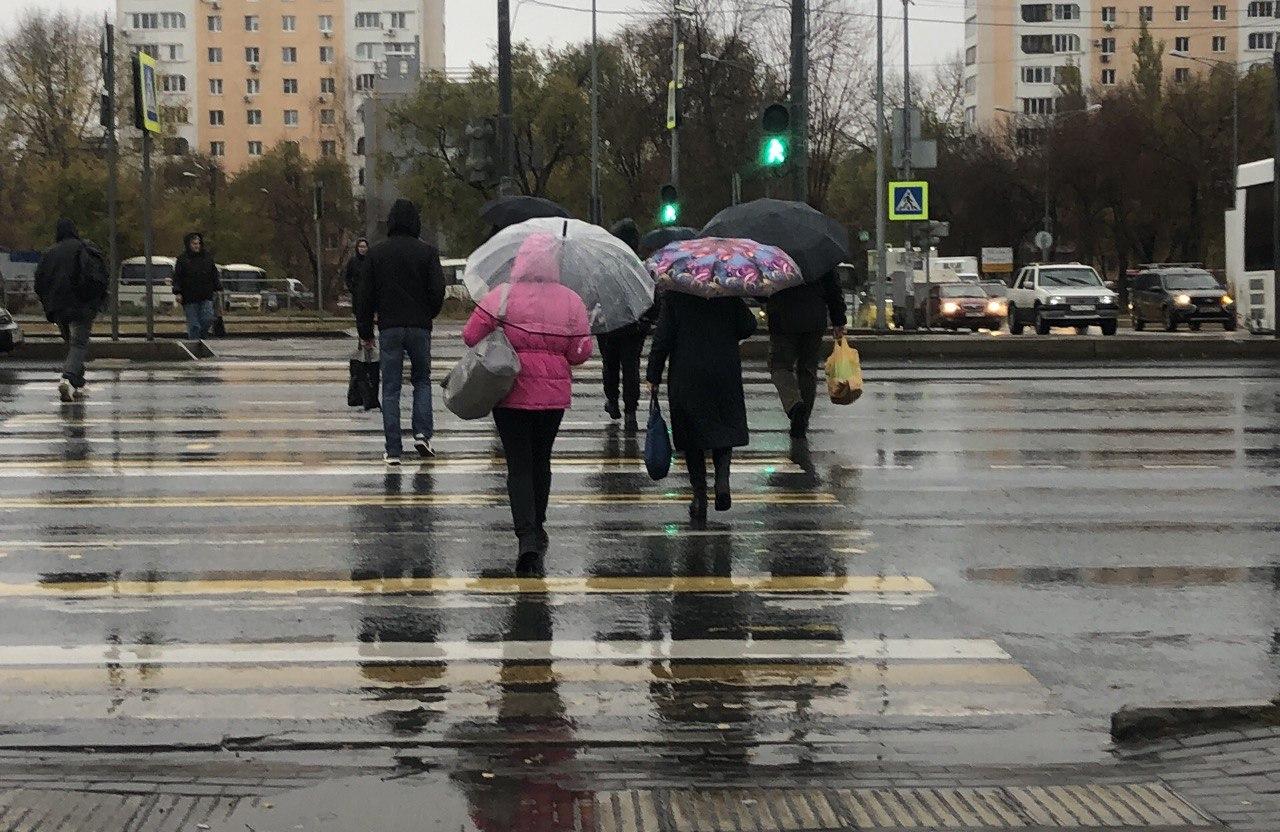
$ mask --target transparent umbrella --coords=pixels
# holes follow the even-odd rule
[[[537,234],[551,234],[561,239],[559,271],[560,282],[577,293],[582,299],[588,311],[592,335],[609,332],[636,322],[653,304],[654,282],[644,265],[630,247],[601,227],[574,219],[536,218],[503,229],[469,256],[462,280],[472,298],[478,301],[492,289],[510,281],[516,254],[527,237]]]

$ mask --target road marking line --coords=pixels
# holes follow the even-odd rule
[[[1220,470],[1224,466],[1213,464],[1145,464],[1141,467],[1148,470]]]
[[[354,494],[350,495],[298,495],[290,497],[269,495],[236,495],[201,497],[140,496],[136,497],[64,497],[0,498],[0,510],[101,508],[106,509],[339,507],[411,507],[434,506],[483,507],[506,504],[506,495],[489,494]],[[682,502],[687,496],[679,492],[660,493],[602,494],[573,494],[553,495],[551,502],[558,505],[659,505]],[[778,492],[774,493],[752,493],[735,495],[735,501],[744,504],[808,505],[833,505],[839,503],[833,494],[819,492]]]
[[[325,596],[466,594],[592,594],[735,593],[905,594],[933,592],[933,586],[923,578],[908,576],[667,577],[646,576],[642,577],[554,577],[543,579],[493,578],[435,578],[313,579],[265,578],[140,581],[82,581],[23,583],[0,583],[0,597],[112,598],[229,595],[320,595]]]
[[[1068,466],[1059,464],[992,464],[988,467],[993,470],[1022,470],[1026,469],[1035,470],[1065,470]]]
[[[666,640],[584,640],[473,642],[468,641],[348,643],[319,642],[164,645],[0,645],[0,668],[43,667],[173,665],[425,664],[447,662],[536,662],[561,661],[611,663],[669,661],[803,662],[826,661],[1011,661],[1010,655],[990,639],[725,640],[711,639]]]

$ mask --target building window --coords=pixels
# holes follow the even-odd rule
[[[359,59],[370,60],[375,58],[377,44],[368,42],[363,42],[356,45],[356,57]]]
[[[359,91],[365,91],[372,90],[376,82],[377,78],[376,74],[368,73],[356,76],[356,89]]]
[[[1274,39],[1274,33],[1267,32],[1265,33],[1251,33],[1248,37],[1248,48],[1251,50],[1269,50],[1273,49]]]
[[[355,27],[359,29],[376,29],[381,28],[380,14],[375,12],[360,12],[355,15]]]
[[[356,144],[355,155],[361,156],[365,155],[366,140],[364,136],[357,137]]]
[[[1212,11],[1212,19],[1215,21],[1223,21],[1227,20],[1227,5],[1214,5]]]
[[[282,84],[283,94],[297,94],[299,90],[298,80],[291,78],[284,78]]]
[[[247,124],[253,126],[257,126],[262,124],[262,111],[258,109],[250,109],[246,111]]]
[[[207,17],[207,30],[210,32],[222,32],[222,19],[221,15],[212,15]]]
[[[1048,115],[1053,113],[1055,99],[1051,97],[1047,98],[1026,98],[1022,99],[1023,105],[1023,113],[1027,115]]]
[[[335,79],[331,77],[322,77],[320,80],[320,94],[336,94],[336,86]]]
[[[161,78],[161,86],[163,91],[172,93],[177,92],[186,92],[187,88],[186,77],[182,75],[163,75]]]
[[[250,141],[247,143],[248,155],[253,156],[261,156],[263,153],[263,145],[261,141]]]
[[[1227,46],[1227,38],[1224,36],[1214,36],[1212,39],[1212,51],[1216,53],[1221,53],[1226,52]]]
[[[1021,7],[1021,17],[1023,22],[1033,23],[1038,22],[1047,22],[1051,20],[1053,15],[1053,7],[1049,4],[1026,4]]]
[[[1110,86],[1116,84],[1116,70],[1112,69],[1103,69],[1101,75],[1101,84],[1105,86]]]
[[[965,66],[972,66],[976,63],[977,55],[977,46],[968,46],[965,51]]]
[[[209,81],[209,91],[211,95],[223,95],[223,80],[220,78],[211,78]]]
[[[416,44],[412,42],[388,42],[384,44],[385,53],[389,55],[411,55],[415,54]]]
[[[968,95],[976,94],[977,90],[977,76],[969,76],[965,78],[964,85],[965,93]]]
[[[207,58],[209,63],[214,64],[221,63],[223,58],[223,53],[221,47],[210,47],[207,51]]]
[[[1100,42],[1100,49],[1101,53],[1111,55],[1116,53],[1116,39],[1113,37],[1102,38]]]
[[[210,156],[215,157],[221,157],[225,156],[225,142],[221,141],[212,141],[210,144]]]
[[[158,29],[173,30],[186,28],[185,14],[178,12],[150,12],[146,13],[134,13],[130,14],[131,29],[154,30]]]
[[[363,167],[358,169],[357,174],[358,181],[358,185],[362,187],[365,185],[366,177],[365,169]]]
[[[296,15],[284,15],[282,18],[282,31],[289,32],[296,31]]]
[[[189,124],[189,113],[187,108],[178,106],[162,106],[160,109],[161,120],[167,123],[178,124]]]
[[[325,157],[336,157],[337,153],[337,148],[336,141],[332,140],[323,140],[321,143],[321,154]]]
[[[1055,4],[1054,9],[1054,16],[1055,20],[1060,20],[1067,21],[1080,19],[1081,13],[1079,5],[1075,4]]]
[[[1273,0],[1255,0],[1247,5],[1247,16],[1251,18],[1267,17],[1266,18],[1274,17],[1274,4]]]
[[[282,61],[287,64],[297,63],[297,47],[282,47]]]
[[[209,122],[211,126],[223,126],[225,122],[224,110],[209,110]]]
[[[183,44],[165,44],[161,46],[163,58],[168,61],[175,62],[180,62],[185,60],[185,50]]]
[[[245,60],[247,63],[256,64],[261,62],[261,55],[260,48],[255,46],[250,47],[245,47]]]
[[[333,63],[335,52],[334,47],[328,46],[321,46],[319,49],[319,59],[321,63]]]
[[[1174,81],[1178,83],[1184,83],[1188,81],[1190,77],[1190,69],[1183,67],[1179,67],[1174,70]]]
[[[244,18],[244,31],[255,32],[260,30],[260,18],[256,15],[246,15]]]
[[[318,18],[319,31],[324,32],[333,32],[333,15],[320,15]]]
[[[394,29],[402,29],[407,28],[407,12],[391,12],[389,15],[389,28]]]
[[[1175,6],[1175,19],[1178,21],[1190,21],[1190,7],[1185,5]]]
[[[1190,37],[1175,37],[1175,51],[1185,53],[1190,51]]]
[[[322,109],[320,112],[320,123],[324,125],[331,125],[336,124],[336,111],[333,109]]]
[[[1139,20],[1143,22],[1153,22],[1154,18],[1154,11],[1153,6],[1139,6]]]
[[[1080,50],[1080,39],[1078,35],[1071,34],[1069,35],[1059,34],[1053,36],[1053,51],[1057,53],[1078,53]]]
[[[261,93],[261,80],[257,78],[246,79],[246,93],[250,95],[255,95]]]
[[[1104,23],[1115,23],[1117,19],[1116,14],[1116,8],[1113,6],[1106,6],[1101,8],[1101,21]]]
[[[1054,40],[1052,35],[1024,35],[1021,39],[1021,48],[1024,54],[1051,54],[1054,50]]]
[[[1051,83],[1053,79],[1053,68],[1046,66],[1030,66],[1022,68],[1021,76],[1024,83],[1033,84],[1044,84]]]
[[[286,126],[297,126],[299,123],[299,111],[295,109],[287,109],[283,111],[283,121]]]

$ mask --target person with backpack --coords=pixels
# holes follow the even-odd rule
[[[420,239],[421,221],[418,207],[409,200],[397,199],[390,210],[387,225],[388,238],[370,248],[356,283],[355,309],[361,348],[373,349],[375,320],[379,336],[382,409],[385,439],[385,464],[400,465],[403,445],[400,406],[404,358],[407,352],[411,363],[411,381],[413,385],[412,428],[415,448],[423,459],[434,457],[431,370],[431,343],[433,322],[443,308],[445,281],[438,250]]]
[[[82,398],[86,392],[84,366],[93,322],[107,296],[109,287],[108,268],[101,251],[92,243],[81,239],[72,220],[63,217],[56,222],[54,245],[42,254],[34,278],[35,290],[49,322],[56,324],[68,348],[59,385],[60,400],[67,402]]]
[[[190,232],[184,236],[184,250],[176,259],[173,278],[173,294],[185,312],[188,340],[193,341],[199,340],[209,335],[217,317],[214,300],[222,288],[217,267],[211,255],[204,247],[203,236],[198,232]]]

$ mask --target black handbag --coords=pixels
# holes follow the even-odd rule
[[[373,350],[358,349],[349,361],[349,380],[347,402],[350,407],[362,407],[365,411],[379,409],[380,365]]]

